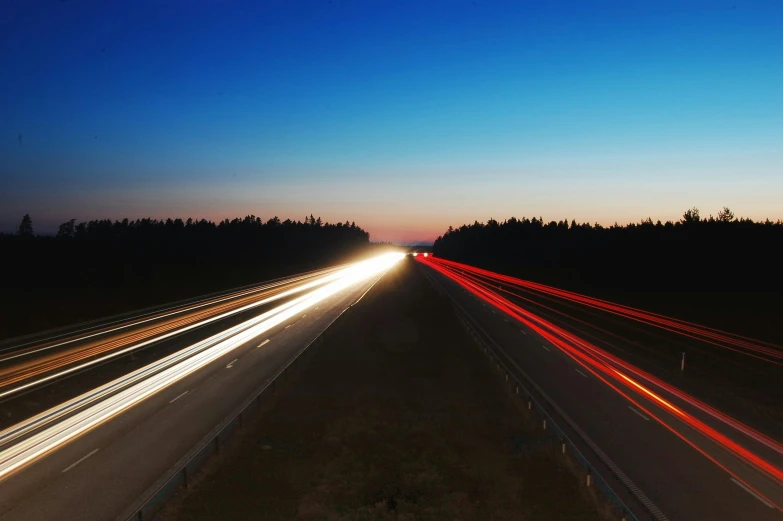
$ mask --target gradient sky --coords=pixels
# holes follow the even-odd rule
[[[66,219],[187,216],[219,219],[250,214],[300,219],[311,213],[330,221],[354,220],[371,232],[371,240],[430,241],[451,225],[517,216],[610,223],[677,218],[691,205],[714,215],[724,205],[751,219],[783,218],[783,2],[703,1],[538,2],[436,1],[163,1],[0,0],[0,230],[11,231],[28,211],[38,232],[51,232]]]

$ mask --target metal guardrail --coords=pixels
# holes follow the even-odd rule
[[[617,511],[622,519],[626,521],[641,521],[630,507],[626,504],[612,487],[553,417],[548,410],[555,408],[542,397],[536,395],[531,389],[535,384],[516,374],[519,371],[512,371],[504,360],[510,358],[496,345],[493,350],[491,343],[487,341],[479,331],[480,329],[449,293],[429,274],[425,272],[427,277],[441,294],[450,299],[455,313],[462,325],[487,356],[495,363],[497,368],[504,372],[506,381],[515,387],[515,394],[522,394],[527,398],[529,411],[534,408],[541,415],[544,429],[554,433],[554,437],[560,441],[564,453],[568,451],[585,470],[588,485],[595,483],[609,502]],[[592,448],[600,461],[604,462],[608,458],[588,440],[580,440],[585,445]],[[617,474],[611,465],[606,465],[606,469],[617,481],[624,482],[623,476]],[[657,516],[655,512],[651,512],[650,519],[661,518]],[[629,489],[630,494],[635,494],[634,490]],[[498,356],[498,349],[502,354]],[[658,508],[652,505],[655,510]]]
[[[145,521],[151,519],[162,507],[164,502],[180,488],[187,488],[191,477],[197,468],[203,464],[211,455],[219,453],[221,448],[232,434],[243,425],[248,413],[259,410],[264,398],[274,395],[280,377],[287,378],[291,369],[305,356],[312,356],[313,347],[323,342],[324,336],[327,332],[351,307],[350,305],[334,319],[285,366],[247,399],[199,442],[149,488],[131,505],[116,517],[116,521]]]

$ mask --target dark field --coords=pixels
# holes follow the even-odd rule
[[[166,520],[305,519],[344,520],[379,519],[533,519],[583,520],[600,519],[596,505],[564,460],[556,455],[523,410],[518,408],[488,364],[458,324],[448,304],[408,260],[385,275],[327,339],[296,382],[280,395],[270,411],[242,430],[224,452],[205,468],[205,473],[183,498],[174,499],[161,516]]]

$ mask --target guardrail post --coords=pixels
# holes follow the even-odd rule
[[[546,423],[546,419],[544,419],[543,422],[543,430],[546,430],[547,425]]]
[[[591,475],[589,471],[587,474],[586,481],[587,488],[588,487],[590,487],[592,482]]]
[[[566,445],[565,441],[562,441],[561,444],[561,451],[564,455],[566,452]]]
[[[528,410],[532,410],[532,400],[529,400],[528,403]]]

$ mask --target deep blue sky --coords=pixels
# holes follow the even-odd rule
[[[52,231],[65,219],[188,216],[217,219],[248,214],[300,218],[313,213],[329,220],[353,220],[369,229],[374,240],[431,240],[449,225],[514,215],[609,223],[676,218],[690,205],[714,214],[724,205],[750,218],[783,218],[783,2],[701,1],[542,2],[320,1],[316,2],[0,0],[0,230],[10,231],[28,211],[39,231]]]

